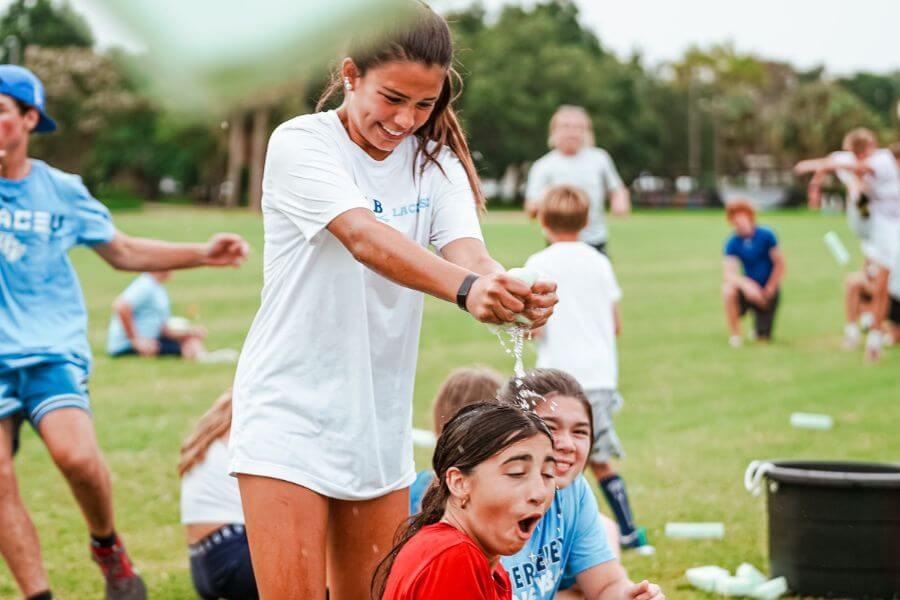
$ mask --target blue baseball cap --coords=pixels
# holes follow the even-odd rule
[[[33,132],[51,132],[57,129],[55,121],[46,114],[44,110],[45,97],[43,83],[29,70],[21,66],[3,63],[0,67],[0,94],[7,95],[20,101],[37,110],[40,115],[40,119]]]

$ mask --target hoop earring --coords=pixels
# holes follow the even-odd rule
[[[464,510],[466,507],[469,501],[469,499],[470,498],[466,497],[462,499],[460,503],[460,508]]]

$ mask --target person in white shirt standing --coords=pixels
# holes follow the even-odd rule
[[[616,338],[621,329],[619,306],[622,293],[608,258],[578,239],[588,220],[589,200],[584,192],[575,186],[561,185],[548,189],[539,206],[539,220],[550,246],[530,257],[526,263],[527,268],[556,282],[560,293],[560,300],[553,317],[538,333],[537,368],[553,368],[562,370],[574,376],[582,386],[592,406],[594,441],[589,463],[620,527],[622,548],[644,548],[644,552],[653,552],[647,544],[645,530],[636,526],[624,482],[611,465],[612,457],[621,458],[624,453],[611,416],[622,407],[622,399],[618,391],[618,366]]]
[[[876,137],[872,131],[862,128],[851,130],[844,138],[844,146],[847,151],[833,154],[823,158],[800,161],[793,170],[799,175],[814,173],[819,174],[846,171],[855,172],[861,182],[860,217],[868,219],[868,257],[877,268],[877,272],[873,279],[873,324],[867,336],[865,353],[868,360],[877,361],[880,357],[882,349],[882,332],[881,325],[887,314],[888,306],[888,283],[900,246],[900,174],[895,157],[890,150],[878,148]]]
[[[584,191],[590,201],[589,219],[587,225],[578,238],[605,254],[607,245],[608,232],[605,220],[605,201],[609,195],[611,214],[625,217],[630,211],[630,195],[627,187],[623,184],[612,159],[606,151],[595,146],[592,122],[586,110],[579,106],[561,105],[550,120],[548,144],[552,150],[534,163],[529,171],[525,196],[525,208],[530,217],[537,216],[538,204],[544,192],[551,186],[561,184],[575,185]]]
[[[326,582],[333,600],[368,598],[372,574],[408,513],[408,488],[415,478],[412,436],[412,398],[424,293],[456,303],[481,322],[506,324],[521,314],[543,326],[556,302],[554,283],[537,283],[531,288],[510,276],[487,254],[477,216],[484,203],[466,141],[451,106],[457,76],[452,70],[452,43],[447,21],[417,1],[413,20],[400,23],[386,38],[352,49],[318,106],[343,87],[344,99],[339,109],[297,117],[279,126],[270,138],[263,180],[264,280],[261,304],[241,353],[234,386],[230,471],[238,477],[255,576],[262,598],[325,600]]]

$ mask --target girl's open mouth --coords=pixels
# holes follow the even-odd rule
[[[541,517],[539,514],[535,514],[524,519],[519,520],[517,524],[518,528],[520,534],[529,538]]]

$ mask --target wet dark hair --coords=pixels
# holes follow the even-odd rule
[[[590,433],[591,445],[588,451],[588,457],[593,449],[594,438],[593,409],[582,387],[575,377],[562,370],[550,368],[537,368],[527,371],[524,377],[513,376],[503,387],[498,394],[498,401],[504,404],[519,406],[524,402],[529,402],[536,396],[540,396],[545,401],[551,401],[553,396],[560,395],[574,398],[580,402],[585,410],[590,424]]]
[[[468,476],[477,466],[514,444],[538,435],[545,435],[552,443],[552,436],[544,421],[533,412],[516,406],[482,402],[464,407],[447,423],[437,442],[432,461],[435,478],[422,499],[422,510],[398,529],[394,546],[376,568],[370,589],[373,599],[381,599],[384,593],[388,577],[397,556],[406,543],[424,527],[439,522],[444,515],[446,504],[451,495],[446,482],[446,474],[453,466]]]
[[[484,211],[485,201],[464,133],[452,106],[453,101],[459,96],[461,78],[453,67],[453,44],[450,30],[446,20],[423,3],[416,1],[413,5],[412,16],[375,40],[356,40],[349,54],[362,77],[370,69],[390,62],[403,61],[419,62],[427,66],[439,65],[446,70],[445,80],[430,117],[414,134],[420,141],[413,168],[420,164],[420,174],[430,162],[444,172],[437,158],[445,145],[454,152],[464,168],[479,210]],[[340,70],[337,70],[317,102],[316,110],[321,111],[327,103],[342,87]]]

